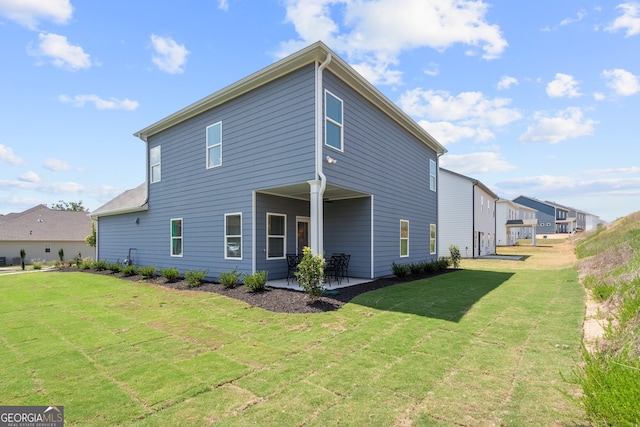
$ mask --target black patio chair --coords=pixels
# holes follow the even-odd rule
[[[296,254],[288,254],[286,255],[287,263],[287,284],[289,284],[290,277],[291,278],[296,279],[294,274],[297,269],[299,262],[300,264],[301,258],[303,256]]]

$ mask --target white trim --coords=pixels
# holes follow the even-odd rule
[[[252,217],[251,222],[252,238],[251,236],[252,244],[251,261],[252,274],[256,273],[257,266],[256,262],[257,256],[257,246],[256,231],[257,227],[256,218],[257,194],[255,190],[252,193]]]
[[[266,260],[275,260],[286,259],[287,247],[287,216],[286,214],[267,212],[266,215]],[[282,236],[278,235],[273,235],[274,238],[278,238],[282,237],[283,241],[283,253],[281,257],[269,257],[269,238],[272,237],[269,233],[269,220],[271,216],[276,217],[284,217],[284,225],[283,229],[284,233]]]
[[[222,121],[219,121],[206,127],[205,138],[206,162],[206,169],[210,169],[222,166],[222,160],[223,156],[222,154],[223,146],[223,142]],[[209,129],[219,125],[220,132],[220,142],[209,146]],[[220,147],[220,164],[210,165],[210,150],[218,146]]]
[[[429,241],[430,255],[432,255],[437,254],[438,244],[438,239],[437,224],[430,223],[429,232]],[[434,249],[435,250],[431,251],[431,227],[435,227],[435,237],[433,238],[434,242]]]
[[[370,253],[370,278],[374,278],[375,272],[374,262],[375,258],[375,254],[374,247],[375,249],[374,238],[374,234],[375,229],[374,224],[374,211],[375,213],[374,204],[374,196],[372,195],[370,196],[371,202],[371,209],[370,216],[371,220],[370,231],[371,235],[370,238],[371,242]]]
[[[173,257],[183,257],[185,247],[184,246],[184,223],[183,218],[171,218],[170,221],[170,228],[169,232],[170,236],[170,256]],[[181,226],[180,228],[181,234],[179,238],[181,241],[181,253],[177,255],[173,254],[173,241],[174,237],[172,234],[172,226],[174,221],[179,221],[181,222]]]
[[[409,220],[401,219],[400,218],[399,241],[400,245],[399,246],[399,253],[401,258],[409,257],[410,255],[410,249],[409,245],[410,239]],[[403,222],[406,222],[407,226],[407,237],[405,238],[402,237],[402,226]],[[403,239],[406,239],[406,243],[407,251],[406,255],[402,255],[402,243]]]
[[[324,145],[329,148],[333,149],[340,152],[344,152],[344,101],[340,98],[328,90],[325,89],[324,94]],[[340,119],[342,121],[339,123],[334,120],[327,115],[327,94],[330,95],[341,103]],[[327,139],[328,134],[326,125],[328,121],[340,128],[340,147],[338,148],[328,144]]]
[[[162,174],[161,170],[162,170],[161,166],[162,160],[162,155],[161,145],[156,146],[149,149],[149,172],[148,170],[149,176],[149,182],[152,183],[160,182]],[[158,163],[151,164],[151,151],[156,150],[156,148],[159,152],[158,159],[159,157]],[[160,171],[159,175],[160,175],[158,179],[156,180],[153,179],[153,171],[154,167],[158,167]]]
[[[242,212],[236,212],[234,213],[228,213],[224,214],[224,260],[243,260],[243,244],[242,221]],[[240,235],[227,235],[227,218],[231,216],[240,216]],[[239,237],[240,239],[240,249],[239,256],[233,257],[228,256],[227,250],[228,244],[227,240],[230,236],[234,238]]]
[[[306,223],[308,226],[308,242],[307,246],[311,247],[310,246],[310,238],[311,222],[311,218],[307,216],[296,216],[296,249],[297,253],[301,254],[303,248],[299,248],[298,245],[299,240],[297,235],[298,231],[298,224],[301,223]]]

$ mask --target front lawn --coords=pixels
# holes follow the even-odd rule
[[[583,422],[581,410],[566,396],[578,392],[560,376],[569,374],[580,358],[584,294],[573,268],[539,270],[523,267],[536,258],[536,248],[526,261],[500,264],[463,262],[465,270],[365,293],[337,311],[311,314],[275,314],[217,294],[182,291],[91,274],[46,272],[3,276],[0,280],[0,363],[2,367],[0,405],[64,405],[66,425],[281,425],[419,425],[564,425]]]

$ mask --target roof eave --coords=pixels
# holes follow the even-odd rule
[[[272,64],[180,110],[153,124],[133,134],[144,141],[151,136],[246,93],[313,62],[323,62],[328,54],[332,54],[332,59],[327,68],[344,81],[361,95],[380,108],[388,115],[437,153],[441,155],[447,152],[446,148],[377,89],[334,53],[323,43],[319,41],[310,46]]]
[[[129,213],[141,212],[148,211],[148,205],[146,202],[144,205],[136,207],[132,207],[117,209],[101,212],[94,212],[91,216],[92,220],[100,217],[111,216]]]

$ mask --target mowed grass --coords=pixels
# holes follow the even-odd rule
[[[114,426],[197,425],[357,426],[564,425],[583,422],[583,414],[570,397],[578,391],[562,379],[579,362],[584,296],[575,270],[562,265],[559,269],[522,268],[528,263],[535,267],[536,248],[529,248],[531,255],[525,262],[464,261],[465,270],[365,293],[336,312],[301,315],[271,313],[216,294],[178,291],[86,273],[34,273],[0,278],[0,370],[0,405],[64,405],[66,425]]]

